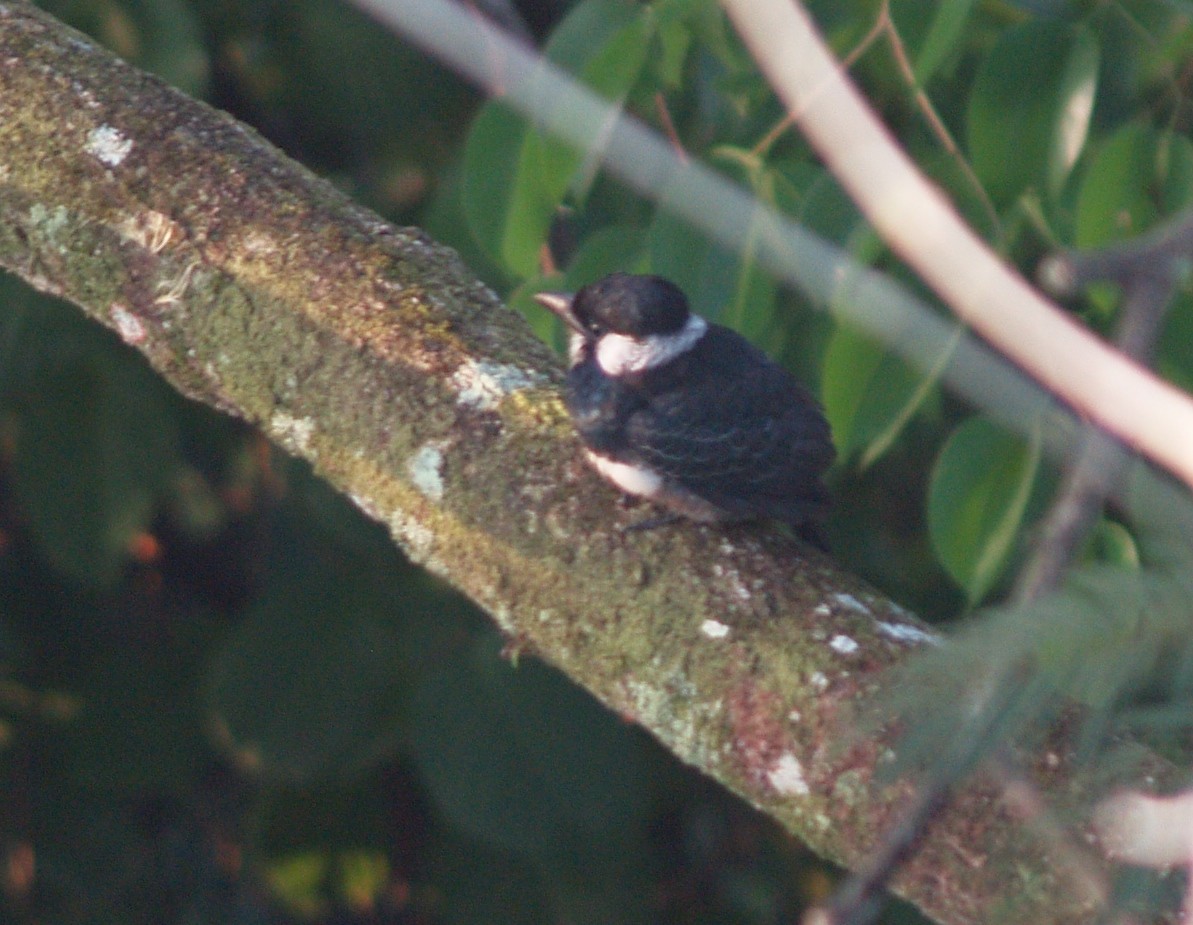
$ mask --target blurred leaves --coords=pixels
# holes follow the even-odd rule
[[[158,76],[192,96],[203,98],[209,92],[210,62],[202,40],[202,24],[192,5],[181,0],[44,0],[40,5],[57,17],[92,35],[123,58]]]
[[[965,28],[977,0],[956,0],[956,2],[939,4],[929,23],[927,32],[915,56],[914,70],[916,79],[921,85],[927,81],[963,46]],[[897,8],[894,14],[897,23],[902,21]],[[919,18],[912,15],[913,21]]]
[[[68,576],[86,583],[104,586],[117,582],[131,554],[134,536],[146,530],[179,464],[177,435],[161,385],[142,364],[95,358],[45,376],[18,402],[20,423],[13,472],[13,490],[50,560]]]
[[[1158,218],[1174,214],[1193,202],[1193,145],[1187,137],[1140,123],[1127,123],[1107,139],[1091,162],[1082,179],[1077,201],[1075,244],[1083,249],[1100,247],[1135,236],[1154,225]]]
[[[247,613],[213,664],[208,681],[209,709],[221,740],[226,741],[240,763],[252,772],[300,780],[351,773],[392,754],[397,743],[406,677],[400,629],[380,588],[373,587],[367,571],[350,578],[346,569],[312,563],[299,581],[276,589]],[[297,574],[286,569],[282,574],[293,580]]]
[[[538,270],[540,252],[558,208],[569,190],[582,201],[587,181],[577,173],[588,156],[528,126],[522,118],[496,101],[484,107],[474,122],[465,148],[463,208],[473,235],[489,257],[519,276],[533,276]],[[544,52],[549,59],[579,74],[596,90],[609,99],[621,100],[641,72],[652,36],[653,19],[648,10],[623,0],[590,0],[576,8],[557,28]]]
[[[971,604],[980,601],[1000,577],[1014,548],[1035,481],[1041,452],[1038,440],[1029,444],[1012,436],[983,418],[974,418],[958,427],[947,440],[932,472],[928,503],[928,527],[935,551],[955,581],[963,587]]]
[[[832,335],[825,355],[821,388],[826,415],[830,423],[838,449],[844,455],[857,457],[859,467],[864,469],[883,455],[910,420],[933,393],[937,375],[922,376],[880,344],[842,324]],[[949,357],[946,352],[934,373],[938,374]]]
[[[616,853],[637,834],[652,798],[641,732],[622,722],[586,694],[536,662],[524,661],[515,669],[495,659],[492,641],[484,639],[472,655],[425,676],[414,698],[412,732],[414,756],[439,804],[455,825],[485,843],[538,857]]]
[[[1055,198],[1083,149],[1094,104],[1099,61],[1098,44],[1088,29],[1052,20],[1033,20],[1005,31],[979,67],[967,111],[968,146],[974,169],[994,201],[1003,205],[1030,188]]]

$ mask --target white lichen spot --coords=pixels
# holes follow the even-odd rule
[[[509,635],[515,635],[518,628],[512,617],[512,612],[509,606],[503,603],[498,603],[488,608],[489,613],[497,624],[499,628]]]
[[[826,690],[829,686],[829,679],[822,671],[814,671],[808,678],[809,685],[816,690],[822,692]]]
[[[379,522],[384,520],[382,513],[370,499],[364,496],[349,492],[348,497],[358,508],[370,518]]]
[[[460,405],[482,411],[495,410],[506,397],[518,390],[534,385],[537,377],[514,365],[482,361],[468,360],[458,367],[451,380],[457,391]]]
[[[897,642],[909,644],[940,644],[942,638],[937,634],[913,625],[878,621],[876,628],[880,633]]]
[[[314,422],[309,418],[297,418],[284,412],[277,412],[271,417],[269,428],[273,436],[286,448],[304,454],[309,452],[311,438],[314,432]]]
[[[829,645],[836,653],[844,655],[851,655],[856,653],[860,648],[859,644],[852,638],[843,634],[838,634],[829,639]]]
[[[40,203],[35,203],[30,206],[29,217],[32,224],[39,228],[42,235],[46,240],[58,246],[64,250],[64,246],[60,242],[60,238],[70,230],[71,220],[70,215],[66,208],[60,205],[50,209]]]
[[[793,724],[799,724],[802,720],[802,715],[800,711],[793,708],[787,715],[787,721]]]
[[[119,166],[132,150],[133,142],[114,127],[104,124],[92,130],[88,135],[85,145],[86,152],[90,154],[107,166],[113,168]]]
[[[844,608],[863,614],[870,614],[871,612],[869,608],[854,596],[847,593],[837,593],[833,595],[834,600]]]
[[[787,796],[803,796],[811,793],[803,773],[802,766],[797,757],[786,751],[767,773],[767,780],[770,785],[777,793]]]
[[[707,619],[701,624],[700,631],[707,637],[711,639],[722,639],[727,637],[730,632],[730,626],[713,619]]]
[[[142,342],[147,334],[143,324],[139,318],[117,302],[110,307],[110,316],[120,337],[127,343],[131,345],[136,345]]]
[[[443,442],[432,442],[423,445],[407,462],[407,471],[415,488],[428,499],[437,503],[443,499],[444,485],[442,476],[443,464]]]
[[[66,37],[66,42],[77,51],[87,53],[95,50],[95,45],[82,36],[78,35],[70,35]]]
[[[429,528],[400,511],[394,511],[384,515],[370,503],[354,496],[353,500],[364,510],[376,519],[386,524],[392,536],[411,561],[424,567],[437,574],[445,574],[443,563],[433,556],[435,535]]]
[[[405,518],[391,522],[391,529],[395,537],[402,546],[411,560],[420,564],[427,564],[433,547],[434,536],[431,529]]]
[[[831,616],[831,608],[825,603],[818,604],[813,610],[811,614],[815,617],[827,617]]]
[[[252,229],[244,233],[239,240],[239,248],[242,254],[250,254],[255,256],[272,254],[279,249],[275,239],[269,234],[258,229]]]

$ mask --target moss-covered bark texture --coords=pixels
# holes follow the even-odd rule
[[[828,561],[763,530],[685,527],[628,534],[614,494],[584,468],[558,394],[557,359],[448,251],[417,231],[390,227],[273,149],[251,130],[135,70],[20,0],[0,3],[0,263],[40,289],[68,298],[140,351],[182,392],[254,423],[384,523],[407,554],[470,595],[514,640],[562,669],[611,708],[648,728],[673,751],[778,819],[818,852],[847,866],[857,864],[907,797],[871,783],[881,745],[848,740],[850,708],[925,635],[912,618]],[[943,923],[977,923],[1007,915],[1038,923],[1082,920],[1091,902],[1025,826],[993,796],[973,791],[934,826],[927,847],[898,877],[899,891]]]

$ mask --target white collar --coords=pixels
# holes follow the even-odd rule
[[[598,339],[596,347],[596,358],[600,367],[608,376],[615,377],[641,373],[668,363],[692,348],[707,331],[708,323],[698,315],[691,314],[682,329],[673,333],[636,338],[618,334],[606,334]]]

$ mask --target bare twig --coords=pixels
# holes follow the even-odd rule
[[[1096,250],[1059,252],[1043,260],[1038,272],[1043,284],[1059,294],[1072,295],[1090,283],[1104,281],[1116,283],[1125,293],[1114,341],[1123,354],[1145,365],[1151,365],[1159,332],[1177,284],[1193,264],[1193,208],[1148,234]],[[1122,478],[1129,454],[1119,441],[1098,427],[1087,426],[1074,462],[1066,472],[1056,498],[1038,533],[1033,554],[1017,580],[1016,598],[1027,602],[1058,586],[1107,498]]]
[[[957,164],[981,204],[996,236],[1001,238],[1003,232],[1000,219],[987,193],[918,80],[902,39],[891,15],[889,0],[882,0],[873,23],[865,35],[841,58],[840,67],[847,72],[880,38],[886,38],[899,72],[912,95],[915,106],[942,147]],[[764,154],[797,120],[797,114],[789,112],[756,143],[752,150],[755,154]]]
[[[996,237],[1001,238],[1003,233],[1001,220],[984,186],[976,175],[918,80],[901,37],[890,14],[890,0],[882,0],[878,19],[883,25],[899,72],[913,93],[917,107],[941,145],[959,167],[974,193],[980,201]]]
[[[1106,499],[1123,477],[1130,456],[1120,442],[1100,428],[1089,426],[1084,433],[1076,458],[1064,475],[1056,497],[1038,532],[1032,556],[1017,578],[1015,598],[1022,602],[1032,601],[1059,586],[1099,514]],[[1115,341],[1124,354],[1145,364],[1150,364],[1161,323],[1172,297],[1174,283],[1170,273],[1133,273],[1126,281],[1126,296]],[[1090,280],[1096,261],[1080,265],[1080,276]],[[1073,262],[1074,278],[1078,277],[1078,264]]]

